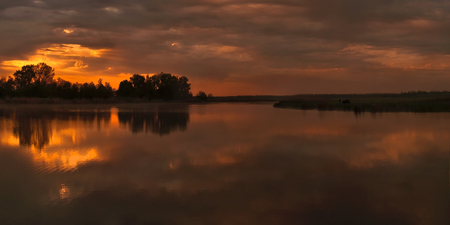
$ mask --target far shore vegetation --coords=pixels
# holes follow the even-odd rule
[[[92,82],[78,83],[72,83],[60,78],[54,79],[55,75],[55,70],[50,66],[44,63],[26,65],[7,78],[0,78],[0,98],[7,102],[19,103],[36,102],[55,102],[54,99],[86,102],[87,101],[105,102],[118,101],[147,101],[151,100],[158,101],[207,101],[212,98],[212,94],[207,95],[201,90],[195,97],[191,92],[191,85],[188,78],[184,76],[176,76],[162,72],[158,74],[143,76],[139,74],[134,74],[127,80],[123,80],[120,84],[117,90],[113,89],[109,83],[99,79],[97,83]],[[40,101],[36,99],[46,99]]]
[[[191,85],[188,78],[184,76],[177,76],[162,72],[157,74],[143,76],[139,74],[132,75],[129,79],[121,81],[117,90],[111,87],[109,83],[100,79],[96,82],[74,83],[59,78],[55,79],[55,70],[44,62],[36,65],[26,65],[7,78],[0,78],[0,103],[23,104],[65,104],[130,103],[165,102],[277,102],[273,106],[279,108],[285,108],[309,110],[313,109],[322,110],[335,110],[352,111],[357,114],[365,112],[450,112],[450,92],[446,91],[441,92],[433,91],[429,92],[421,91],[413,91],[409,92],[384,94],[327,94],[282,96],[268,95],[246,96],[216,96],[200,91],[194,96],[191,92]]]
[[[429,92],[423,91],[411,91],[398,94],[393,93],[389,94],[343,94],[303,95],[292,96],[274,104],[273,106],[279,108],[287,108],[308,110],[313,109],[328,111],[337,110],[352,111],[356,114],[366,112],[370,112],[374,113],[379,112],[450,112],[450,92],[446,91],[441,92],[433,91]]]

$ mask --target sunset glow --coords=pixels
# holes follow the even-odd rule
[[[103,57],[103,55],[108,53],[111,50],[105,49],[93,49],[76,44],[52,44],[50,46],[36,50],[35,54],[31,55],[25,60],[9,60],[1,62],[0,69],[7,71],[11,74],[20,69],[23,65],[36,64],[43,62],[53,67],[56,72],[56,76],[74,82],[82,82],[94,81],[92,80],[86,80],[87,76],[86,75],[91,73],[94,71],[88,71],[89,67],[89,60]],[[106,67],[102,70],[107,71],[111,70],[111,67]],[[69,33],[74,32],[71,30],[64,30],[64,32]],[[99,77],[101,76],[97,75],[95,76]]]
[[[323,225],[334,224],[433,225],[450,224],[449,204],[450,88],[450,0],[125,0],[0,0],[0,224],[69,224],[246,224],[286,224]]]
[[[191,1],[180,4],[169,2],[145,2],[132,0],[125,3],[89,1],[74,5],[68,1],[53,2],[37,1],[6,4],[0,13],[3,17],[0,54],[0,77],[8,77],[23,65],[44,62],[56,69],[56,76],[72,82],[95,82],[100,78],[117,88],[120,81],[129,78],[129,74],[152,74],[162,72],[188,77],[192,84],[192,92],[204,91],[216,95],[278,95],[312,93],[367,93],[414,91],[443,91],[448,89],[450,66],[449,34],[445,32],[450,25],[447,14],[450,6],[444,1],[431,2],[421,1],[340,1],[324,0],[319,2],[310,0],[293,1]],[[102,18],[93,24],[93,18]]]

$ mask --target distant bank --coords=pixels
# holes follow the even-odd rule
[[[281,108],[285,108],[302,109],[306,110],[313,109],[329,111],[333,110],[352,111],[356,113],[369,112],[450,112],[450,92],[422,92],[411,92],[396,94],[355,94],[335,95],[331,94],[327,95],[301,95],[293,96],[284,100],[281,100],[273,105],[274,107]]]
[[[115,97],[107,99],[98,98],[90,99],[79,99],[71,100],[56,98],[25,98],[21,97],[0,99],[0,104],[118,104],[122,104],[136,103],[140,104],[153,103],[190,103],[194,104],[201,103],[212,103],[229,102],[233,103],[268,102],[276,102],[273,106],[277,108],[285,108],[309,110],[325,110],[329,111],[333,110],[352,111],[356,113],[369,112],[450,112],[450,92],[407,92],[409,93],[391,94],[328,94],[306,95],[276,96],[277,95],[215,96],[204,99],[196,97],[192,97],[181,100],[164,101],[160,99],[149,100],[148,98],[131,98]]]
[[[290,98],[294,96],[291,96],[257,95],[259,96],[210,96],[206,98],[200,98],[196,96],[190,97],[180,100],[170,100],[154,99],[129,97],[113,97],[106,99],[102,98],[82,99],[74,99],[50,98],[24,97],[11,97],[0,98],[0,104],[108,104],[125,103],[123,104],[132,103],[208,103],[231,102],[275,102],[285,100]]]

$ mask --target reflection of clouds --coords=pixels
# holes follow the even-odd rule
[[[438,134],[430,131],[421,131],[409,130],[403,132],[388,134],[386,135],[380,140],[375,141],[366,145],[371,151],[366,152],[363,154],[358,155],[358,157],[351,159],[350,164],[354,166],[363,167],[371,167],[378,162],[385,162],[389,161],[395,163],[401,163],[406,160],[408,155],[416,155],[432,150],[426,147],[431,143],[433,143],[437,140],[442,141],[447,139],[450,137],[450,133],[447,132]]]
[[[120,123],[120,108],[109,117],[111,126],[103,126],[96,130],[96,122],[84,124],[78,115],[69,128],[61,126],[53,131],[52,136],[58,136],[61,141],[58,145],[48,144],[41,150],[35,149],[37,157],[42,152],[71,166],[68,159],[61,160],[62,156],[71,156],[72,150],[76,151],[74,164],[79,163],[70,173],[59,170],[30,176],[38,180],[41,188],[38,197],[49,196],[55,200],[52,213],[36,208],[28,209],[46,217],[41,220],[46,224],[55,223],[53,213],[60,215],[63,221],[75,221],[86,224],[93,221],[114,221],[119,224],[133,224],[125,219],[132,217],[139,223],[185,224],[191,221],[196,224],[209,224],[219,221],[228,224],[331,224],[344,220],[351,224],[446,224],[447,203],[448,185],[448,115],[386,114],[379,118],[364,114],[356,120],[352,113],[334,112],[323,112],[322,117],[310,110],[304,115],[301,111],[272,109],[270,105],[218,105],[189,106],[190,127],[184,132],[174,132],[164,136],[133,133],[112,124]],[[131,126],[134,119],[145,115],[130,114],[132,120],[122,118]],[[31,201],[38,201],[32,197],[20,202],[26,206]],[[75,142],[72,135],[86,134]],[[0,164],[0,170],[4,168],[5,164]],[[83,163],[86,159],[92,163]]]
[[[58,144],[61,144],[62,141],[61,138],[68,138],[72,140],[72,144],[78,144],[82,142],[84,140],[86,140],[86,134],[80,130],[79,129],[70,128],[66,129],[59,130],[59,132],[54,132],[57,133],[57,134],[52,137],[52,140],[59,140]],[[53,141],[51,141],[50,144],[50,145],[55,142]],[[55,137],[57,135],[60,137]]]
[[[186,153],[185,157],[186,163],[190,165],[197,166],[220,166],[232,164],[237,163],[241,160],[245,153],[246,153],[254,146],[248,145],[250,144],[245,145],[239,144],[234,145],[230,144],[222,147],[223,148],[216,148],[212,151],[208,151],[200,152],[196,151],[191,153]]]
[[[2,134],[1,141],[1,142],[3,145],[18,146],[19,146],[20,142],[19,138],[16,137],[12,135],[7,135],[9,134],[6,133]]]
[[[20,145],[28,148],[33,157],[34,162],[39,168],[46,171],[63,170],[71,170],[75,169],[80,165],[92,161],[102,161],[105,157],[100,157],[99,144],[94,140],[99,133],[92,133],[91,130],[96,128],[99,132],[104,130],[107,138],[113,130],[118,128],[119,124],[128,124],[129,129],[134,133],[142,131],[155,133],[160,135],[167,134],[176,131],[182,131],[186,130],[189,119],[189,114],[186,110],[187,105],[177,106],[165,106],[164,104],[150,107],[147,111],[141,111],[131,112],[129,111],[121,112],[116,108],[105,110],[72,109],[62,110],[57,108],[45,110],[43,109],[13,108],[0,110],[0,114],[4,118],[1,123],[10,125],[5,127],[4,133],[1,137],[1,144],[12,147]],[[8,126],[13,129],[7,129]]]
[[[92,161],[99,161],[103,160],[99,157],[98,150],[93,148],[89,149],[67,149],[59,148],[58,150],[36,149],[32,147],[30,151],[33,156],[33,158],[35,165],[38,165],[48,171],[59,170],[70,170],[75,169],[81,164]]]

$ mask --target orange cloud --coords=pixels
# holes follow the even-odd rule
[[[90,65],[88,60],[98,58],[108,58],[107,54],[112,50],[108,49],[95,49],[86,47],[76,44],[53,44],[48,47],[36,50],[34,54],[30,56],[25,60],[11,60],[0,62],[0,69],[8,72],[3,75],[10,75],[25,65],[36,64],[43,62],[55,68],[56,73],[56,77],[60,77],[71,82],[77,82],[81,83],[88,82],[97,82],[101,77],[106,82],[110,83],[116,89],[121,81],[128,78],[133,74],[127,73],[119,73],[116,68],[106,65],[103,67],[98,67],[98,65]]]
[[[425,56],[417,53],[407,51],[403,49],[394,48],[390,49],[380,49],[372,46],[364,45],[350,45],[339,52],[342,54],[351,54],[356,55],[360,57],[365,58],[364,61],[378,63],[386,67],[390,68],[413,69],[433,69],[437,70],[448,69],[450,66],[448,62],[450,61],[450,55],[429,55]]]
[[[33,64],[44,62],[56,69],[58,77],[74,76],[80,76],[81,73],[85,72],[89,65],[86,61],[86,59],[93,58],[99,58],[104,57],[105,54],[111,50],[107,49],[94,49],[75,44],[52,44],[50,46],[36,50],[34,54],[30,56],[25,60],[11,60],[0,62],[0,69],[7,71],[11,74],[15,71],[19,69],[24,65]],[[73,30],[63,30],[67,33],[71,33]],[[86,82],[85,75],[82,82]],[[107,66],[104,70],[108,70]]]

